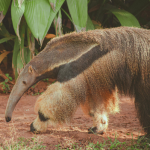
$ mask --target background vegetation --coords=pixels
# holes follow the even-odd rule
[[[146,28],[150,28],[150,0],[0,0],[0,63],[6,63],[12,59],[12,67],[16,78],[23,68],[46,44],[53,37],[62,35],[66,33],[71,32],[75,30],[78,32],[88,30],[93,30],[99,28],[107,28],[121,26],[130,26]],[[1,76],[9,82],[11,82],[7,76],[0,70]],[[10,55],[9,59],[5,56]]]

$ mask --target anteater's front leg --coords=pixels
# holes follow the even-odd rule
[[[94,126],[88,129],[88,132],[91,133],[104,134],[106,131],[108,127],[108,119],[107,112],[103,111],[105,112],[97,112],[93,114],[93,124]]]
[[[58,124],[69,123],[72,118],[73,115],[77,108],[78,104],[74,99],[74,98],[68,89],[68,85],[66,84],[62,84],[58,82],[56,82],[48,87],[46,91],[40,96],[36,102],[35,107],[35,112],[38,112],[38,116],[37,117],[33,122],[30,127],[30,130],[33,131],[46,131],[48,124],[52,124],[53,125]]]

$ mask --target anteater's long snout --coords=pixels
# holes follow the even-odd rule
[[[20,90],[18,86],[17,88],[18,88],[16,91],[16,86],[18,85],[15,84],[9,97],[8,102],[6,108],[5,114],[5,118],[7,122],[11,121],[12,114],[14,110],[16,105],[25,91],[25,90],[20,88]]]
[[[37,77],[37,73],[34,70],[31,65],[26,65],[24,69],[20,74],[13,88],[9,97],[8,102],[6,107],[5,116],[6,121],[9,122],[11,120],[13,111],[14,111],[16,105],[22,96],[28,89],[29,88],[37,82],[39,80],[35,77]]]

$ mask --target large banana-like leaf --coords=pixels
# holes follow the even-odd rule
[[[10,4],[11,0],[0,0],[0,23],[1,23],[6,14]]]
[[[88,17],[88,13],[87,8],[88,10],[87,0],[67,0],[67,2],[69,10],[70,13],[75,27],[77,31],[80,31],[85,29]]]
[[[13,54],[13,68],[15,76],[15,79],[17,79],[18,75],[18,73],[19,75],[25,65],[31,60],[31,52],[29,48],[24,47],[25,34],[27,30],[27,25],[25,21],[26,20],[22,20],[20,24],[20,30],[19,28],[20,33],[21,43],[18,39],[18,37],[16,37],[14,45]]]
[[[21,3],[21,5],[18,1],[20,0],[14,0],[12,1],[11,10],[11,15],[14,29],[20,41],[21,39],[19,33],[19,28],[20,22],[25,10],[25,2]]]
[[[50,13],[50,3],[49,5],[48,0],[29,0],[31,1],[26,1],[26,3],[25,7],[26,7],[24,15],[27,23],[29,27],[35,38],[40,40],[41,41],[43,39],[45,32],[47,28],[47,25],[49,20],[48,20],[51,14]]]
[[[135,16],[128,12],[124,10],[118,9],[110,9],[110,10],[117,18],[121,24],[123,26],[138,27],[140,28],[140,25],[138,21],[135,17]]]
[[[41,44],[43,39],[47,33],[52,22],[58,11],[62,5],[64,1],[65,0],[62,0],[56,1],[56,4],[55,11],[53,11],[48,1],[49,0],[34,0],[30,1],[27,1],[26,3],[26,7],[24,15],[27,23],[29,27],[35,38],[40,40]]]

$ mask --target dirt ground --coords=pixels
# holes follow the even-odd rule
[[[138,135],[143,135],[144,133],[139,123],[134,106],[134,101],[127,97],[122,97],[120,101],[120,113],[118,113],[114,115],[110,115],[109,118],[109,125],[108,129],[106,133],[102,135],[88,134],[87,129],[92,126],[92,119],[85,116],[82,111],[79,107],[76,112],[70,125],[65,125],[62,127],[57,127],[49,126],[46,132],[44,133],[38,134],[36,135],[30,132],[29,133],[30,125],[36,117],[36,113],[34,111],[34,105],[36,100],[38,96],[24,95],[19,102],[16,107],[13,113],[12,121],[8,123],[5,122],[5,120],[4,115],[6,106],[9,95],[0,94],[0,143],[4,143],[3,142],[12,138],[16,139],[19,137],[31,138],[32,137],[37,137],[44,143],[42,144],[48,147],[45,149],[56,149],[55,144],[56,145],[60,144],[65,146],[63,147],[67,147],[71,144],[74,143],[78,143],[79,146],[83,147],[89,143],[90,142],[97,143],[97,141],[99,142],[103,142],[103,139],[107,140],[109,136],[113,141],[115,139],[115,135],[120,142],[132,140],[130,139],[136,139]]]

